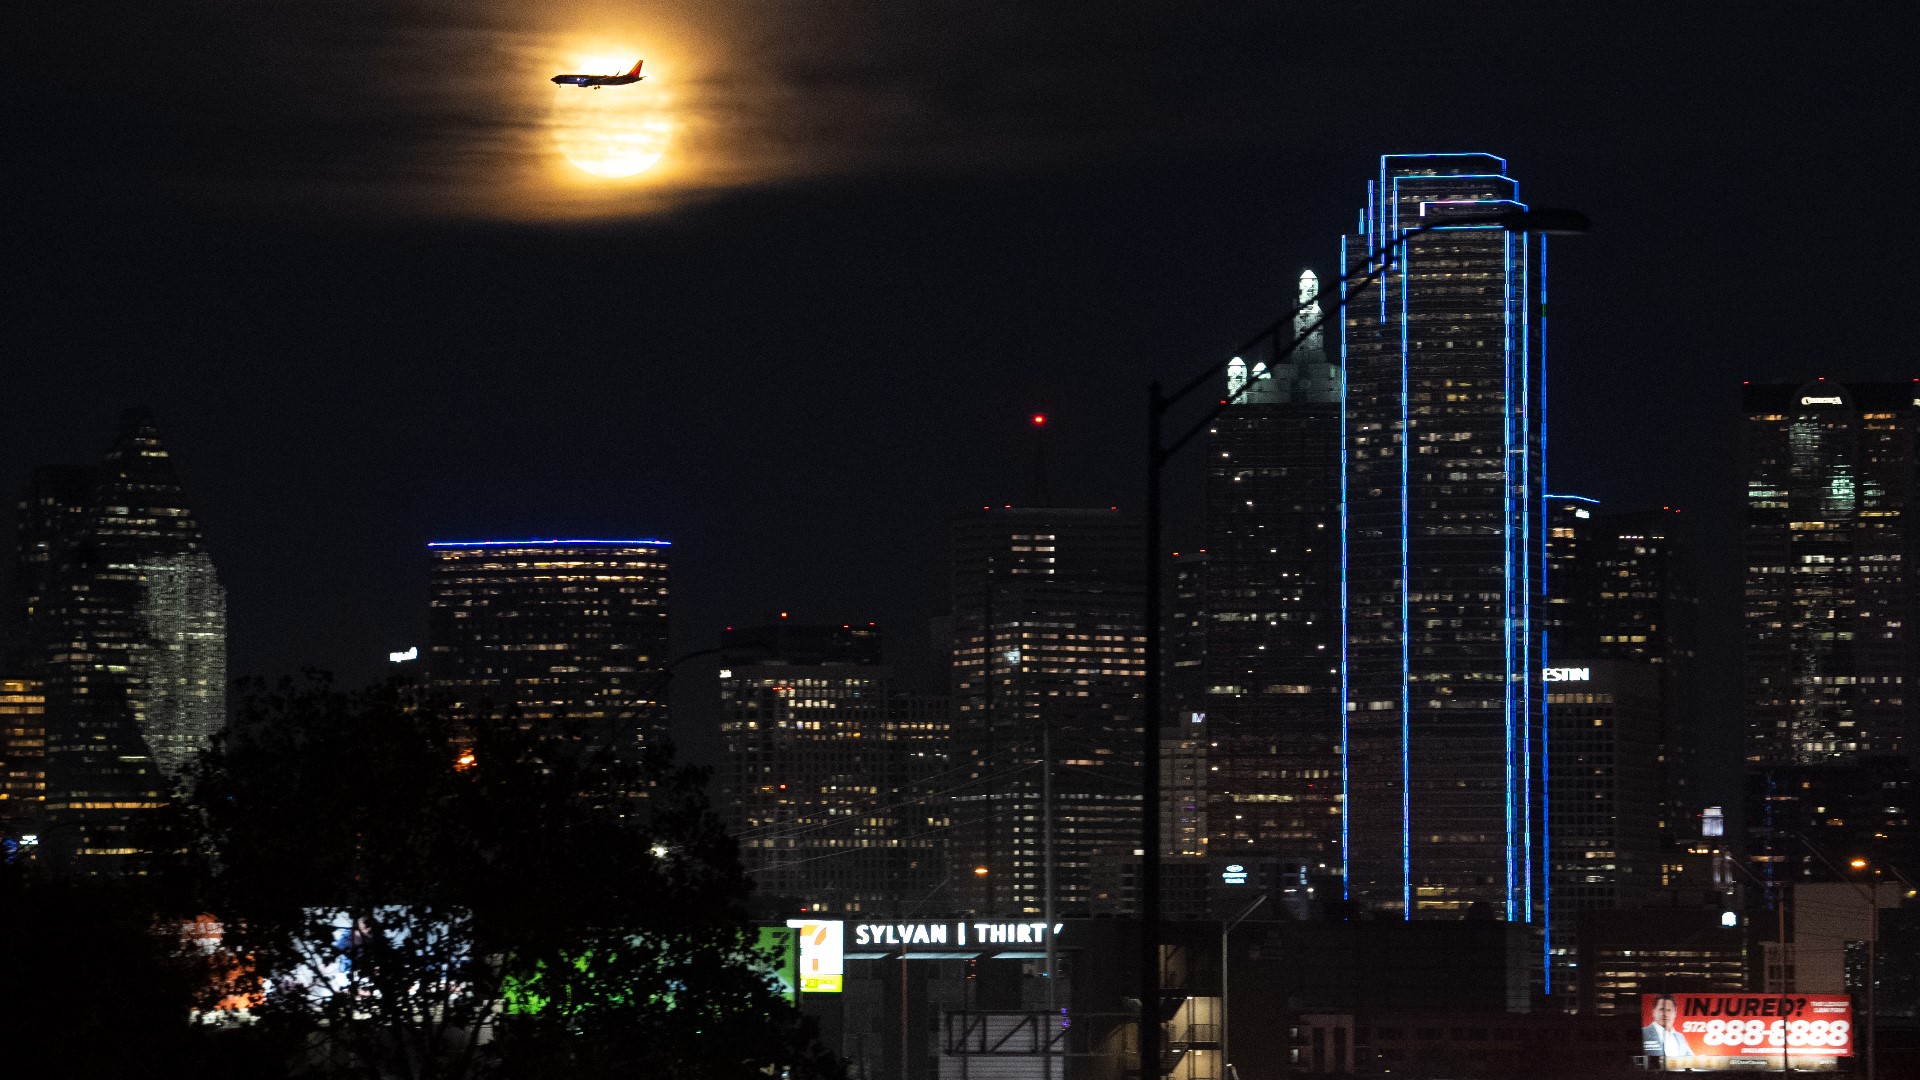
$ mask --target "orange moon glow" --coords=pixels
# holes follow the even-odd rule
[[[556,148],[566,160],[581,171],[601,178],[623,178],[637,175],[656,165],[664,154],[674,130],[665,95],[653,77],[635,84],[592,89],[563,85],[555,86],[550,124]],[[592,74],[618,74],[631,68],[638,54],[581,56],[565,71]]]

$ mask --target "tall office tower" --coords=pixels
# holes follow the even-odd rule
[[[782,624],[726,631],[720,680],[724,754],[718,803],[740,845],[744,864],[767,911],[895,915],[931,896],[943,883],[944,800],[930,798],[925,786],[944,766],[946,723],[937,702],[892,693],[890,669],[882,665],[879,633],[867,628]]]
[[[32,846],[38,842],[46,785],[45,758],[46,736],[45,697],[43,684],[34,680],[0,679],[0,846],[11,844]],[[11,854],[0,849],[0,861]]]
[[[1551,850],[1555,904],[1561,912],[1643,906],[1651,902],[1661,881],[1660,819],[1664,775],[1660,758],[1662,732],[1659,672],[1653,665],[1631,661],[1556,658],[1544,672],[1550,730]]]
[[[1654,747],[1663,795],[1655,813],[1667,853],[1678,859],[1692,834],[1693,801],[1690,768],[1696,726],[1691,681],[1696,644],[1697,599],[1681,559],[1677,512],[1671,509],[1601,514],[1597,501],[1577,496],[1548,496],[1549,529],[1546,634],[1547,664],[1554,667],[1600,659],[1646,664],[1658,678],[1661,733]]]
[[[1700,810],[1692,770],[1698,735],[1698,708],[1694,686],[1698,625],[1698,595],[1684,561],[1685,545],[1678,511],[1665,509],[1605,514],[1599,518],[1600,545],[1595,559],[1594,592],[1598,640],[1593,657],[1645,663],[1657,669],[1660,689],[1662,790],[1661,830],[1669,854],[1678,856],[1696,835],[1695,819]]]
[[[226,599],[167,450],[147,409],[125,412],[104,463],[96,468],[60,467],[39,472],[21,503],[17,595],[23,672],[43,680],[46,698],[46,774],[42,850],[54,865],[88,874],[136,871],[133,858],[144,850],[143,827],[185,781],[188,767],[225,721]]]
[[[1546,641],[1547,657],[1599,657],[1598,594],[1599,563],[1604,540],[1596,516],[1598,500],[1572,495],[1548,495],[1547,500],[1548,537],[1546,547],[1547,576],[1546,602],[1539,619]]]
[[[1144,533],[1140,522],[1114,509],[985,509],[956,521],[953,584],[954,774],[950,855],[965,905],[982,914],[1040,913],[1045,905],[1046,820],[1051,817],[1056,913],[1116,912],[1134,907],[1130,888],[1094,890],[1094,860],[1131,860],[1141,834],[1140,695],[1144,664]],[[1050,775],[1051,815],[1040,798]]]
[[[662,540],[532,540],[430,542],[430,615],[427,666],[429,685],[454,718],[470,723],[514,721],[556,744],[589,751],[631,752],[666,735],[669,542]]]
[[[1348,886],[1354,902],[1409,918],[1485,916],[1543,925],[1550,911],[1543,784],[1547,748],[1541,678],[1545,524],[1544,241],[1467,223],[1433,230],[1407,240],[1392,270],[1348,308],[1342,344],[1345,369],[1344,490]],[[1357,234],[1343,240],[1344,265],[1353,268],[1412,228],[1520,205],[1503,160],[1487,155],[1384,156]]]
[[[1915,585],[1917,532],[1910,517],[1915,511],[1916,431],[1920,429],[1920,382],[1842,385],[1822,379],[1805,385],[1749,385],[1744,389],[1747,525],[1745,696],[1749,761],[1758,767],[1842,763],[1871,752],[1914,753],[1916,653],[1920,641],[1913,624],[1920,597]]]
[[[1301,343],[1280,363],[1264,354],[1229,363],[1227,394],[1245,389],[1208,429],[1206,524],[1209,579],[1205,617],[1205,710],[1208,730],[1208,818],[1210,859],[1238,866],[1274,896],[1305,901],[1310,880],[1336,881],[1341,864],[1340,653],[1340,371],[1325,356],[1316,276],[1301,274],[1294,336]],[[1338,897],[1337,885],[1315,891],[1319,897]]]

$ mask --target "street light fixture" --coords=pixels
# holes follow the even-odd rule
[[[1263,891],[1236,916],[1222,925],[1221,940],[1220,1050],[1221,1068],[1220,1073],[1222,1080],[1235,1080],[1230,1055],[1230,986],[1229,982],[1230,966],[1229,935],[1235,927],[1253,914],[1269,898]]]
[[[1831,871],[1854,889],[1868,904],[1867,980],[1866,1080],[1875,1080],[1876,1072],[1877,1030],[1877,973],[1879,892],[1877,879],[1883,868],[1873,866],[1865,857],[1855,857],[1849,860],[1849,867],[1857,872],[1871,868],[1875,876],[1865,887],[1842,872],[1803,833],[1791,833]],[[1895,868],[1885,867],[1904,883],[1907,879]]]
[[[1216,362],[1169,394],[1157,379],[1148,386],[1148,442],[1146,507],[1145,686],[1143,690],[1142,755],[1143,771],[1141,853],[1139,1080],[1159,1080],[1161,1074],[1161,913],[1159,809],[1161,779],[1159,748],[1162,703],[1161,558],[1163,511],[1162,472],[1165,464],[1256,383],[1252,378],[1217,402],[1198,422],[1167,442],[1163,437],[1166,417],[1171,408],[1214,381],[1237,356],[1270,339],[1278,345],[1281,327],[1291,325],[1298,308],[1263,329],[1226,359]],[[1436,230],[1494,226],[1515,234],[1580,235],[1590,230],[1587,215],[1570,209],[1516,207],[1496,213],[1449,216],[1398,232],[1368,254],[1363,264],[1342,275],[1339,300],[1272,355],[1271,370],[1397,264],[1397,255],[1413,238]]]

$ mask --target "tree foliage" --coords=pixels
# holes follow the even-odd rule
[[[192,805],[206,865],[210,908],[224,926],[224,949],[243,960],[257,989],[247,1009],[257,1025],[307,1040],[302,1069],[379,1077],[588,1076],[635,1072],[692,1077],[831,1076],[837,1070],[795,1009],[775,993],[743,913],[748,886],[731,841],[706,803],[702,771],[674,764],[667,747],[617,749],[619,733],[532,731],[508,722],[469,728],[450,723],[402,681],[351,692],[311,677],[253,689],[221,742],[203,761]]]

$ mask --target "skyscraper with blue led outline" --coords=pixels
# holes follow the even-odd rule
[[[1545,419],[1545,240],[1463,220],[1523,204],[1503,158],[1480,154],[1385,155],[1355,233],[1343,239],[1343,266],[1350,270],[1415,227],[1463,218],[1407,240],[1393,269],[1347,308],[1341,330],[1343,383],[1342,557],[1344,769],[1347,895],[1362,907],[1410,919],[1483,917],[1545,926],[1549,919],[1543,666]]]

